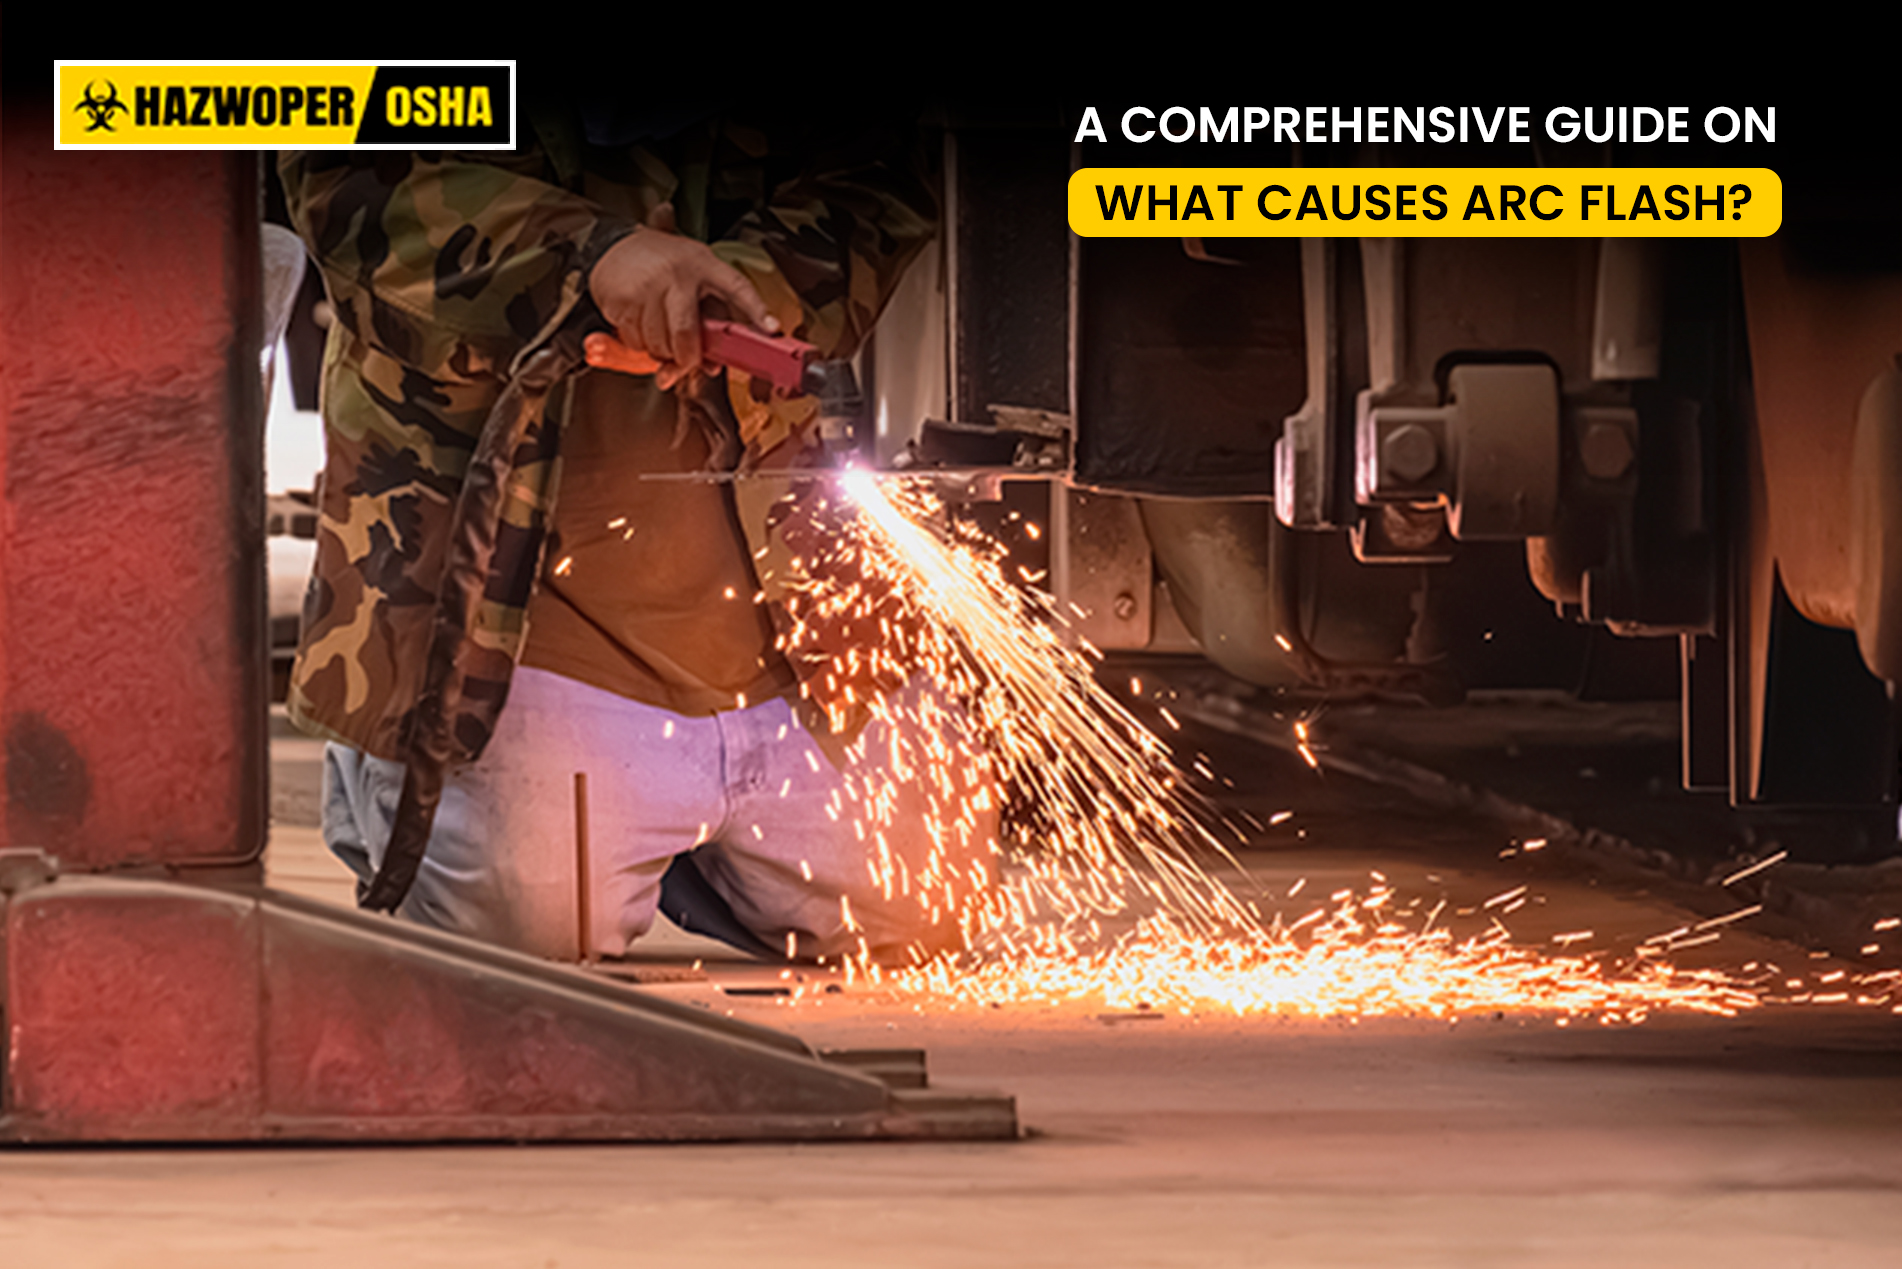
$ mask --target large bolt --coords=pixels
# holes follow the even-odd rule
[[[1615,422],[1601,420],[1588,424],[1580,438],[1579,451],[1583,466],[1588,475],[1595,479],[1612,480],[1623,476],[1630,468],[1635,456],[1631,438],[1626,429]]]
[[[1440,459],[1438,443],[1432,433],[1418,423],[1404,423],[1386,434],[1381,444],[1381,460],[1384,472],[1402,482],[1413,483],[1423,480],[1438,466]]]
[[[1129,621],[1137,615],[1138,607],[1137,601],[1133,595],[1128,592],[1120,592],[1113,601],[1112,608],[1115,618],[1124,621]]]

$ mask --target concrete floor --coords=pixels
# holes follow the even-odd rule
[[[1001,1145],[717,1146],[17,1152],[0,1156],[0,1242],[7,1265],[575,1265],[661,1263],[810,1266],[1117,1265],[1894,1265],[1902,1232],[1902,1039],[1893,1019],[1788,1014],[1727,1023],[1661,1021],[1615,1033],[1513,1023],[1313,1025],[1172,1020],[1114,1025],[1083,1019],[924,1018],[892,1005],[793,1011],[747,1005],[825,1043],[923,1043],[941,1081],[1009,1087],[1034,1137]]]
[[[1101,1015],[1086,1008],[926,1013],[909,1001],[860,992],[796,1001],[725,995],[720,987],[764,972],[712,964],[710,977],[652,989],[795,1031],[818,1046],[924,1046],[936,1083],[1008,1089],[1031,1135],[1018,1143],[615,1147],[45,1150],[0,1152],[0,1265],[346,1265],[566,1266],[649,1263],[845,1266],[1087,1265],[1896,1265],[1902,1256],[1902,1018],[1882,1009],[1778,1008],[1727,1020],[1660,1016],[1641,1027],[1556,1026],[1542,1018],[1324,1023],[1214,1017]],[[1385,871],[1404,888],[1436,886],[1456,898],[1528,883],[1546,900],[1519,913],[1520,938],[1589,923],[1610,943],[1668,929],[1689,914],[1674,898],[1535,854],[1500,857],[1504,836],[1485,824],[1411,812],[1389,794],[1303,772],[1282,757],[1213,747],[1240,807],[1298,812],[1244,860],[1267,886]],[[343,893],[309,831],[284,824],[272,853],[276,881],[313,892]],[[1694,954],[1716,965],[1765,956],[1828,967],[1763,931],[1736,929]],[[311,755],[290,744],[278,754],[283,785]],[[664,940],[647,954],[677,960],[691,949]]]

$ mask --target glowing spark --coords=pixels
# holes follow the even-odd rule
[[[1275,813],[1269,818],[1268,822],[1269,826],[1276,826],[1292,818],[1295,813],[1291,810],[1283,810]]]
[[[573,562],[572,556],[568,556],[562,558],[557,564],[554,571],[557,576],[565,576],[571,571]]]
[[[1756,904],[1697,924],[1691,928],[1699,932],[1729,924],[1735,921],[1743,919],[1761,912],[1763,908],[1761,904]]]
[[[1787,850],[1778,852],[1723,879],[1720,884],[1726,887],[1755,874],[1765,870],[1783,861],[1787,856]]]

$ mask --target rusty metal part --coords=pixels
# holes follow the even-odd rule
[[[0,147],[0,273],[7,278],[0,333],[0,465],[5,504],[0,566],[0,730],[5,732],[5,840],[56,852],[70,871],[146,865],[244,867],[259,857],[267,830],[265,711],[267,652],[260,350],[262,273],[256,156],[218,153],[55,153],[49,117],[33,102],[9,97]]]
[[[265,890],[227,891],[175,883],[80,877],[59,879],[11,896],[4,909],[5,988],[10,1046],[0,1140],[19,1142],[143,1141],[632,1140],[925,1137],[1007,1139],[1018,1134],[1010,1098],[927,1090],[920,1056],[816,1054],[796,1038],[482,944]]]

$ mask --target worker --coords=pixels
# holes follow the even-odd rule
[[[327,739],[323,823],[328,844],[360,877],[359,892],[413,920],[550,958],[621,955],[650,925],[665,888],[671,912],[743,947],[803,959],[863,954],[900,961],[948,946],[957,931],[902,884],[936,850],[916,787],[886,781],[906,802],[884,818],[874,861],[850,803],[891,750],[890,722],[839,719],[785,649],[772,585],[754,566],[771,548],[769,517],[788,506],[768,482],[694,479],[706,473],[764,473],[810,462],[813,404],[704,363],[698,322],[711,314],[799,337],[832,359],[859,347],[906,266],[935,234],[936,203],[913,134],[878,121],[768,121],[556,101],[529,107],[526,145],[506,153],[287,153],[278,165],[293,221],[326,280],[332,311],[321,394],[327,441],[316,557],[287,704],[296,725]],[[585,369],[574,354],[581,332],[606,327],[660,367],[647,377]],[[434,802],[412,884],[384,853],[400,818]],[[449,756],[438,794],[419,778],[432,736]],[[981,856],[992,848],[982,823],[948,847]],[[512,407],[520,417],[498,454],[496,419]],[[470,504],[492,501],[489,529],[469,528]]]

